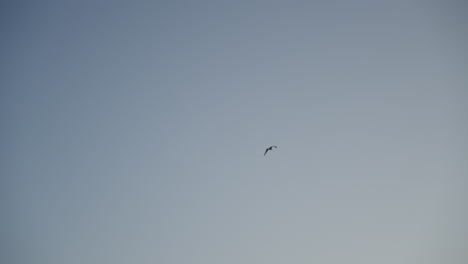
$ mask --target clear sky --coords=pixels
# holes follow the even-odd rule
[[[389,1],[196,1],[1,1],[0,29],[1,203],[1,263],[72,264],[158,263],[163,264],[273,264],[277,263],[364,264],[460,264],[468,262],[468,119],[468,28],[466,1],[395,0]],[[264,149],[272,144],[279,147],[263,157]]]

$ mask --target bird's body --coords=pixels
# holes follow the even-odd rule
[[[277,146],[271,146],[265,150],[264,156],[265,156],[267,152],[272,150],[274,148],[272,147],[277,148]]]

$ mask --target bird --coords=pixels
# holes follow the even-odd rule
[[[270,151],[274,148],[272,147],[277,148],[277,146],[271,146],[265,150],[264,157],[269,150],[270,150]]]

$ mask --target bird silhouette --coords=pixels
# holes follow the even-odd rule
[[[271,152],[271,150],[274,148],[272,147],[277,148],[277,146],[271,146],[265,150],[264,157],[270,149]]]

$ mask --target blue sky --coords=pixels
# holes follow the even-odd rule
[[[462,1],[54,1],[1,3],[1,101],[2,212],[2,256],[10,263],[356,263],[465,263],[468,258],[467,199],[467,72],[468,21],[465,16],[468,6]],[[264,157],[264,149],[272,144],[279,147]]]

